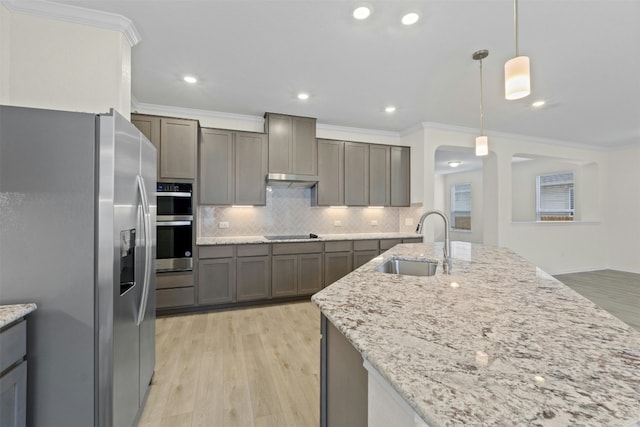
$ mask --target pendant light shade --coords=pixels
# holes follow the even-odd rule
[[[523,98],[527,96],[531,93],[530,80],[530,64],[529,57],[525,56],[519,56],[518,19],[518,0],[514,0],[514,27],[515,49],[515,57],[505,63],[505,98],[508,100],[514,100]]]
[[[473,53],[472,58],[479,61],[480,67],[480,136],[476,137],[475,148],[475,152],[476,156],[483,156],[488,155],[488,137],[483,134],[483,89],[482,66],[482,59],[486,58],[489,54],[488,50],[480,50]]]
[[[531,93],[530,84],[530,64],[529,57],[525,56],[519,56],[509,60],[505,64],[505,98],[508,100],[514,100],[526,97]]]
[[[483,156],[488,155],[489,151],[488,150],[488,137],[483,135],[481,136],[476,137],[475,144],[475,155],[478,156]]]

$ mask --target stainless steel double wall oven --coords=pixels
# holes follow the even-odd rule
[[[156,272],[187,271],[192,270],[193,263],[192,259],[193,247],[193,217],[192,184],[186,183],[157,183],[157,251]]]

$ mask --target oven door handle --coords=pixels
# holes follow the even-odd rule
[[[192,221],[157,221],[156,224],[157,227],[178,226],[187,226],[192,225]]]
[[[175,197],[186,198],[190,198],[192,197],[192,193],[186,192],[156,192],[156,197]]]
[[[143,210],[143,218],[145,242],[145,264],[142,294],[138,314],[136,321],[136,325],[140,325],[144,319],[148,300],[152,265],[152,250],[151,215],[149,203],[143,177],[139,174],[137,177],[138,188],[140,192],[142,208]]]

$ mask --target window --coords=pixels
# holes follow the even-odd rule
[[[452,221],[451,228],[455,230],[471,230],[471,184],[456,184],[451,186],[451,217]]]
[[[574,191],[574,176],[573,172],[564,172],[546,175],[540,175],[536,177],[536,193],[537,221],[573,221],[575,212]]]

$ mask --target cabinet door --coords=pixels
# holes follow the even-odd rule
[[[266,135],[262,134],[246,133],[236,133],[235,138],[235,204],[242,205],[266,205],[266,183],[268,150]]]
[[[378,255],[378,250],[371,250],[369,251],[358,251],[354,252],[354,264],[353,268],[356,269],[361,266],[365,264],[374,258]]]
[[[390,146],[371,144],[369,147],[369,205],[374,206],[389,206],[391,194],[390,175]]]
[[[26,392],[27,384],[27,361],[21,363],[9,371],[0,378],[0,426],[5,427],[26,427],[26,416],[27,396]]]
[[[268,167],[269,173],[291,173],[292,163],[292,154],[291,150],[292,142],[292,117],[283,115],[268,113],[267,118],[268,146]]]
[[[198,263],[198,304],[202,305],[213,304],[226,303],[235,301],[235,294],[234,290],[235,276],[234,262],[233,258],[220,258],[218,259],[200,259]]]
[[[320,252],[316,254],[303,254],[298,256],[298,295],[307,295],[315,293],[322,289],[323,285],[323,256]]]
[[[325,253],[324,278],[324,285],[325,287],[331,284],[346,275],[352,271],[352,252],[335,252],[333,253]]]
[[[369,144],[350,142],[346,142],[344,146],[345,154],[345,204],[348,206],[365,206],[369,205]]]
[[[157,173],[159,177],[161,156],[160,146],[161,121],[160,117],[132,114],[131,117],[131,121],[155,147],[157,152]]]
[[[265,299],[269,297],[270,279],[270,263],[271,261],[269,256],[260,256],[258,257],[249,257],[237,258],[237,268],[236,281],[237,301],[243,301]]]
[[[318,176],[319,180],[316,190],[316,204],[320,206],[340,206],[345,204],[344,193],[344,142],[340,141],[326,140],[319,139],[318,142]]]
[[[167,119],[163,118],[161,121],[161,136],[160,179],[195,179],[196,164],[197,128],[197,122],[192,120],[172,119]]]
[[[204,205],[230,205],[234,203],[234,173],[233,150],[233,132],[214,129],[201,129],[199,147],[199,204]]]
[[[293,142],[292,146],[293,162],[293,167],[291,172],[295,174],[312,175],[317,175],[317,151],[316,128],[316,119],[303,117],[293,117],[292,122]]]
[[[280,255],[272,257],[272,296],[277,297],[297,295],[298,263],[298,255]]]
[[[410,206],[410,147],[391,147],[391,206]]]

